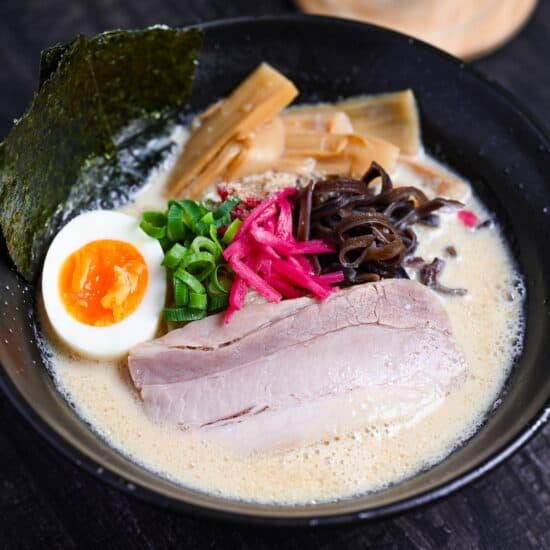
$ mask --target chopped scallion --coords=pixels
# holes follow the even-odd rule
[[[223,258],[223,250],[231,241],[237,232],[241,224],[240,220],[232,220],[231,212],[240,200],[234,196],[220,205],[213,202],[203,203],[187,199],[179,200],[169,200],[166,212],[150,211],[144,213],[140,226],[145,233],[159,241],[165,253],[162,265],[166,267],[172,280],[173,299],[172,305],[164,309],[165,319],[169,322],[181,323],[203,318],[209,313],[228,308],[228,295],[234,274]],[[227,226],[223,239],[219,237],[218,231],[221,226]]]
[[[176,242],[168,251],[165,256],[162,263],[163,266],[173,269],[175,269],[183,259],[188,250],[185,247]]]
[[[188,304],[189,298],[189,287],[178,279],[174,277],[173,283],[174,299],[176,306],[184,306]]]
[[[192,291],[199,293],[205,293],[205,289],[201,282],[193,275],[191,274],[183,268],[179,267],[174,273],[174,277],[180,281],[188,286]]]
[[[202,293],[190,292],[189,295],[189,307],[193,309],[197,309],[206,310],[207,306],[207,295]]]
[[[183,219],[183,212],[181,208],[176,204],[172,204],[169,208],[167,218],[167,234],[170,239],[175,242],[185,240],[186,230]]]
[[[165,308],[164,312],[165,318],[168,322],[185,322],[197,320],[204,318],[207,314],[206,309],[193,309],[185,307],[173,307],[169,308]]]
[[[229,299],[228,294],[212,294],[209,298],[209,308],[208,308],[210,312],[215,312],[224,310],[228,308]]]
[[[222,238],[222,241],[226,246],[230,244],[234,238],[243,222],[240,219],[236,218],[230,224],[227,228]]]

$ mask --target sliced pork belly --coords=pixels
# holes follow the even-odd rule
[[[169,384],[212,375],[256,360],[293,346],[305,343],[321,336],[348,328],[372,324],[394,328],[424,329],[431,328],[449,331],[447,314],[429,289],[410,281],[391,280],[379,283],[351,287],[336,294],[327,301],[317,302],[309,298],[283,301],[277,304],[268,303],[251,305],[237,312],[229,325],[223,324],[223,314],[214,315],[171,332],[159,339],[140,345],[130,353],[129,365],[133,380],[138,387],[155,384]]]
[[[445,391],[432,385],[424,385],[416,384],[412,387],[402,384],[386,384],[354,389],[350,391],[333,394],[310,401],[303,401],[277,409],[271,409],[256,415],[247,415],[225,422],[220,422],[201,428],[201,437],[212,440],[239,453],[248,454],[255,451],[276,450],[305,445],[355,432],[361,437],[361,432],[365,427],[386,429],[391,424],[394,430],[403,429],[420,420],[438,407],[445,398]]]
[[[465,371],[462,355],[453,340],[447,314],[435,294],[418,283],[405,280],[388,280],[381,282],[355,286],[340,291],[324,302],[304,298],[273,304],[250,305],[235,313],[231,323],[224,325],[222,314],[192,323],[161,338],[134,348],[129,357],[130,374],[143,399],[148,413],[156,420],[176,423],[184,427],[200,427],[231,419],[250,417],[264,411],[276,411],[354,390],[390,386],[395,400],[399,395],[395,388],[428,388],[443,396]]]

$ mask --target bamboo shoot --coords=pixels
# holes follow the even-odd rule
[[[273,168],[283,154],[285,146],[285,129],[282,121],[280,117],[276,117],[272,121],[265,124],[256,131],[236,137],[237,142],[242,145],[240,153],[229,165],[225,174],[226,181],[231,181],[251,174],[264,172]]]
[[[222,180],[228,165],[238,156],[242,149],[240,145],[233,141],[231,141],[224,146],[221,150],[191,184],[188,188],[188,197],[195,199],[200,198],[207,187],[216,179]]]
[[[318,132],[324,132],[332,134],[349,134],[354,132],[353,127],[350,119],[347,114],[342,111],[314,113],[301,112],[301,108],[296,108],[284,113],[282,117],[287,134],[309,132],[309,131]]]
[[[294,84],[283,75],[267,64],[263,63],[224,100],[218,108],[214,108],[202,125],[192,134],[170,177],[167,188],[171,194],[178,195],[198,177],[208,164],[227,143],[238,134],[252,131],[271,120],[296,97],[298,92]],[[193,193],[196,197],[202,190],[201,186],[205,179],[200,177],[201,185],[193,184]]]
[[[418,176],[420,177],[424,185],[431,189],[434,195],[462,201],[466,199],[470,192],[467,184],[451,173],[418,162],[414,159],[405,156],[401,156],[398,162],[404,164]]]
[[[353,127],[354,132],[367,139],[371,137],[383,139],[398,147],[403,154],[413,155],[418,152],[420,145],[420,130],[419,117],[415,98],[411,89],[397,92],[377,95],[356,97],[334,104],[322,104],[310,106],[298,107],[289,111],[289,115],[295,116],[302,115],[326,115],[330,113],[343,112],[347,114]]]
[[[286,139],[285,153],[290,156],[312,156],[317,158],[336,155],[342,153],[348,145],[349,140],[349,136],[341,134],[333,134],[318,132],[305,132],[303,133],[289,133]]]

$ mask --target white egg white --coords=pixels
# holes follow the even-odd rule
[[[154,337],[158,329],[159,320],[165,303],[166,287],[166,275],[161,263],[164,255],[159,242],[145,234],[140,228],[136,218],[118,212],[99,210],[81,214],[72,220],[56,235],[47,253],[43,268],[42,279],[42,295],[47,316],[57,336],[69,347],[81,355],[97,359],[111,359],[123,356],[133,346]],[[148,271],[148,284],[141,302],[134,312],[121,321],[112,325],[96,327],[79,322],[65,308],[62,301],[59,285],[60,271],[64,262],[70,254],[94,240],[110,239],[123,241],[132,245],[139,251],[145,261]]]

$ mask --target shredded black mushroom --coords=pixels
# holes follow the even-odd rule
[[[426,264],[421,270],[420,275],[422,283],[431,288],[439,292],[451,295],[463,295],[467,294],[467,290],[462,288],[450,288],[444,285],[439,282],[439,277],[445,265],[444,259],[435,258],[430,264]]]
[[[408,278],[405,266],[422,271],[426,270],[425,284],[443,292],[453,291],[437,283],[440,268],[428,270],[423,258],[412,258],[418,243],[412,226],[417,223],[438,227],[440,220],[437,211],[444,207],[458,208],[463,206],[460,202],[441,198],[429,200],[421,190],[413,186],[394,187],[389,176],[379,164],[373,162],[361,181],[340,176],[330,176],[323,180],[310,182],[300,193],[296,200],[298,205],[297,240],[320,239],[336,244],[336,253],[311,257],[318,274],[342,270],[345,276],[344,284],[350,285],[365,282],[372,282],[387,278]],[[463,289],[457,289],[456,294],[461,294]]]
[[[405,259],[405,266],[411,269],[413,269],[419,271],[423,268],[426,264],[425,260],[421,257],[417,256],[412,256],[414,257],[409,257]]]
[[[450,257],[455,258],[459,255],[455,246],[450,245],[445,248],[445,254]]]
[[[489,218],[478,224],[475,228],[477,230],[488,228],[490,228],[494,226],[494,220],[490,218]]]

